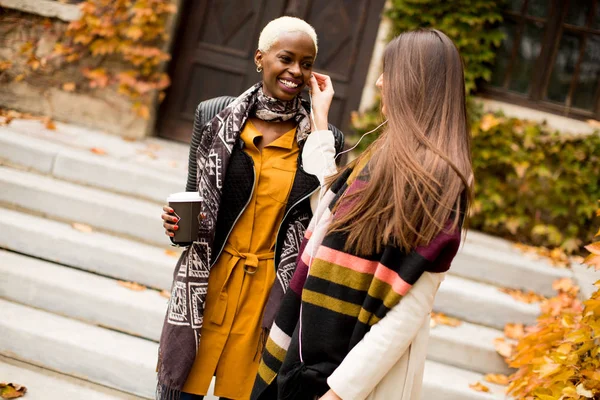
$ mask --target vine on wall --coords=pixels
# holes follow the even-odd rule
[[[47,85],[69,91],[114,87],[119,93],[131,99],[134,111],[140,116],[147,119],[150,114],[150,107],[157,93],[160,101],[164,96],[164,91],[170,84],[170,79],[164,71],[164,63],[170,60],[170,55],[162,49],[169,38],[166,30],[169,19],[178,10],[172,0],[86,0],[78,4],[82,11],[82,17],[66,26],[59,21],[17,13],[2,20],[6,34],[21,29],[12,35],[19,41],[16,60],[0,60],[0,73],[4,80],[21,81],[30,77],[51,77],[53,73],[71,66],[77,71],[76,76],[70,76],[68,80],[46,80]],[[39,49],[48,46],[48,41],[54,45],[46,52]]]
[[[151,95],[157,91],[162,93],[170,85],[168,74],[161,72],[163,63],[170,60],[170,55],[161,49],[168,37],[165,28],[170,15],[176,13],[176,6],[169,0],[88,0],[81,4],[82,18],[70,24],[62,41],[56,45],[55,53],[64,57],[66,61],[72,63],[86,57],[119,60],[129,67],[125,69],[114,71],[101,64],[95,68],[83,68],[82,73],[89,81],[90,88],[101,88],[114,84],[118,86],[118,92],[130,97],[134,102],[133,108],[141,117],[148,118]]]

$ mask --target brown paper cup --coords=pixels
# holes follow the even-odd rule
[[[177,224],[179,228],[171,239],[172,242],[179,245],[188,245],[197,239],[199,227],[199,222],[198,217],[200,213],[201,202],[202,200],[198,192],[178,192],[170,195],[167,200],[168,204],[174,210],[175,216],[179,217],[179,222]]]

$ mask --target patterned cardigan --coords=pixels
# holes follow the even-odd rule
[[[367,184],[367,178],[362,174],[354,180],[352,172],[348,171],[336,181],[325,195],[308,228],[301,249],[298,265],[273,326],[263,354],[251,399],[301,399],[312,400],[317,396],[321,396],[328,390],[327,379],[341,363],[353,347],[362,339],[372,326],[385,317],[388,311],[398,304],[425,271],[439,273],[447,271],[460,245],[460,226],[440,232],[432,242],[407,253],[394,246],[386,246],[381,253],[363,257],[345,252],[346,234],[326,232],[333,217],[332,210],[337,202],[342,201],[335,214],[342,214],[348,211],[351,201],[340,200],[345,192],[351,193],[361,189]]]

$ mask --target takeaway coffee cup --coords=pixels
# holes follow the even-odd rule
[[[180,192],[169,195],[167,199],[168,205],[174,210],[175,216],[179,218],[179,222],[177,224],[179,228],[171,239],[172,242],[179,245],[190,245],[197,237],[199,226],[199,217],[202,198],[198,192]]]

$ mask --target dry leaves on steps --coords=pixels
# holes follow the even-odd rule
[[[173,257],[179,257],[180,254],[176,251],[168,249],[167,249],[163,252],[167,255]]]
[[[579,292],[579,287],[575,285],[573,281],[569,278],[563,278],[553,281],[552,288],[557,291],[567,293],[572,296],[577,296]]]
[[[496,350],[501,356],[505,358],[509,358],[512,354],[514,350],[515,345],[510,343],[505,340],[505,338],[497,338],[495,339],[494,340],[494,346]]]
[[[500,385],[505,386],[509,384],[509,377],[503,374],[487,374],[484,376],[484,380],[491,383]]]
[[[462,321],[459,320],[455,318],[449,317],[446,314],[433,312],[431,314],[430,327],[432,328],[439,324],[440,325],[444,325],[454,327],[456,327],[462,324]]]
[[[469,384],[469,387],[474,390],[480,392],[490,392],[490,389],[486,386],[480,383],[481,382],[477,382],[473,384]]]
[[[504,332],[505,336],[511,339],[518,339],[522,338],[525,334],[525,329],[523,324],[507,323],[504,328]]]
[[[77,230],[84,233],[89,233],[93,232],[93,228],[90,226],[86,224],[80,223],[74,223],[71,225],[73,229]]]
[[[526,292],[517,289],[503,288],[499,288],[500,291],[509,295],[515,299],[515,300],[530,304],[544,301],[547,299],[543,296],[536,293],[532,291]]]
[[[94,147],[90,149],[91,152],[98,155],[106,155],[106,151],[104,149],[96,147]]]
[[[146,287],[138,283],[134,282],[118,281],[118,284],[124,287],[134,291],[142,291],[146,290]]]
[[[6,383],[0,382],[0,398],[5,399],[13,399],[23,397],[27,391],[27,388],[24,386],[12,383]]]

